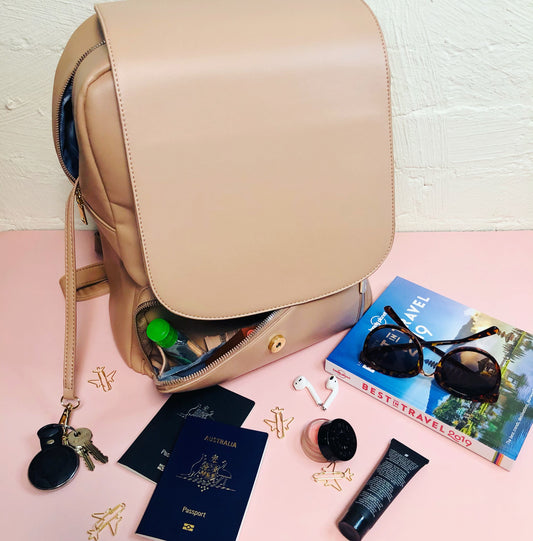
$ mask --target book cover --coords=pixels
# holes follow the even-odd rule
[[[223,541],[233,541],[237,538],[263,455],[268,435],[264,432],[233,426],[196,418],[188,418],[181,430],[175,447],[136,531],[140,535],[153,539],[172,541],[184,539],[202,541],[212,540]]]
[[[160,478],[181,429],[187,418],[192,417],[212,420],[237,426],[242,424],[254,406],[255,402],[236,393],[219,386],[214,386],[204,389],[171,395],[153,418],[118,461],[122,465],[148,479],[157,483]]]
[[[533,336],[529,333],[400,277],[396,277],[326,359],[325,368],[330,373],[440,434],[510,471],[516,459],[532,424],[533,416]],[[395,324],[384,311],[386,305],[391,306],[413,333],[426,340],[447,340],[465,337],[495,325],[500,329],[498,334],[464,344],[482,349],[492,354],[501,367],[502,377],[498,401],[493,404],[472,402],[451,396],[434,382],[434,378],[420,374],[411,378],[396,378],[376,372],[360,363],[359,356],[365,339],[370,330],[382,324]],[[425,370],[432,373],[431,363],[439,360],[438,355],[424,347]],[[444,351],[457,346],[441,346]]]

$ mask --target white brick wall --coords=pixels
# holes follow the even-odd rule
[[[392,78],[392,94],[396,173],[397,229],[401,231],[533,229],[533,2],[528,0],[368,0],[382,27],[388,47]],[[69,188],[55,157],[51,132],[51,93],[54,70],[63,47],[76,26],[93,13],[93,0],[0,0],[0,230],[21,229],[54,229],[63,227],[64,204]]]
[[[368,0],[380,22],[388,45],[392,77],[393,118],[396,170],[397,226],[398,230],[477,230],[530,229],[533,225],[533,5],[530,0],[403,0]]]

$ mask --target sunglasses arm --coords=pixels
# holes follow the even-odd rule
[[[465,338],[451,340],[431,341],[429,342],[424,340],[420,337],[418,337],[425,347],[430,349],[441,356],[445,354],[435,346],[440,345],[448,345],[459,344],[472,341],[493,335],[499,333],[499,327],[493,326],[491,327]],[[397,325],[404,329],[409,330],[408,328],[391,306],[385,306],[385,311],[393,320]]]
[[[431,350],[431,346],[442,345],[446,345],[459,344],[472,341],[497,334],[499,331],[498,327],[493,326],[470,336],[458,339],[426,342],[424,341],[425,347],[429,347]]]
[[[393,309],[391,306],[385,306],[384,310],[385,310],[386,314],[390,316],[397,325],[404,329],[405,329],[409,330],[407,326]]]

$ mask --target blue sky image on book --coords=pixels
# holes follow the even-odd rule
[[[516,458],[533,420],[533,335],[402,278],[397,276],[328,357],[331,362],[341,366],[377,387],[496,450],[512,459]],[[378,325],[395,323],[383,310],[389,304],[414,333],[426,340],[447,340],[468,336],[493,325],[499,327],[500,333],[464,345],[480,348],[494,355],[502,370],[502,380],[499,399],[495,404],[482,404],[456,398],[450,395],[436,384],[433,378],[420,374],[412,378],[397,378],[375,372],[359,363],[359,355],[368,332]],[[424,354],[426,361],[439,361],[439,356],[425,347]],[[432,374],[433,368],[425,361],[425,370]],[[445,351],[456,346],[441,346]]]

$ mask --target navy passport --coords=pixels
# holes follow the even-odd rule
[[[141,433],[117,462],[148,479],[157,483],[161,476],[180,431],[186,419],[190,417],[213,420],[223,423],[240,426],[249,414],[255,403],[251,400],[219,386],[215,386],[207,388],[183,393],[172,394]]]
[[[266,445],[267,433],[195,418],[188,418],[181,430],[174,449],[137,529],[136,533],[151,539],[170,541],[186,539],[192,541],[236,541]]]

